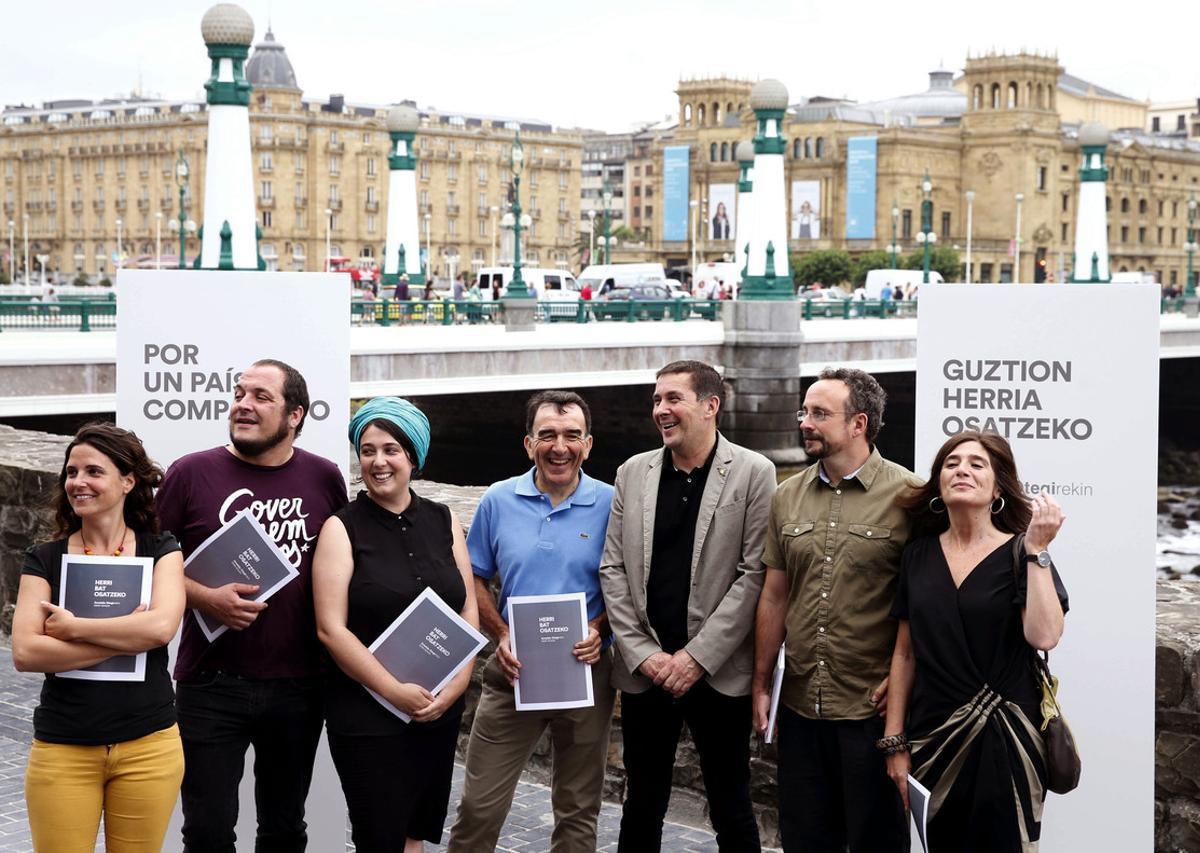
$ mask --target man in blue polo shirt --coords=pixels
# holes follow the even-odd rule
[[[611,684],[610,630],[600,586],[599,569],[614,488],[589,477],[580,470],[592,447],[590,410],[583,398],[571,391],[542,391],[527,402],[525,447],[534,467],[522,475],[493,484],[481,499],[467,538],[482,628],[496,641],[497,650],[484,669],[482,694],[477,708],[467,750],[465,786],[448,845],[449,853],[474,853],[494,849],[520,776],[539,738],[549,726],[554,755],[551,787],[554,819],[550,853],[594,852],[614,698]],[[506,606],[510,595],[543,595],[585,592],[590,633],[574,647],[575,657],[591,665],[595,703],[591,708],[542,711],[516,711],[512,683],[520,677],[520,664],[509,646]],[[500,600],[496,604],[488,582],[499,572]]]

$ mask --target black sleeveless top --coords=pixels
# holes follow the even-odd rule
[[[46,674],[39,704],[33,713],[34,737],[42,742],[91,746],[113,744],[137,739],[169,727],[176,722],[174,693],[168,671],[168,647],[148,649],[144,680],[139,682],[94,681],[60,678],[53,674]],[[50,600],[57,603],[59,599],[62,557],[67,553],[67,539],[59,539],[28,549],[21,573],[45,579],[51,587]],[[153,534],[139,531],[136,535],[136,556],[153,558],[156,570],[160,558],[181,549],[171,533]]]
[[[462,612],[467,592],[452,552],[453,543],[449,509],[445,505],[424,499],[410,491],[411,501],[406,511],[398,516],[375,503],[365,491],[360,491],[355,501],[335,514],[346,529],[352,547],[353,571],[348,590],[347,628],[368,648],[425,588],[430,588],[456,612]],[[334,664],[330,678],[326,713],[329,732],[344,735],[389,735],[418,723],[405,724],[381,705],[360,685]],[[457,715],[449,711],[430,726],[446,721],[457,725]]]

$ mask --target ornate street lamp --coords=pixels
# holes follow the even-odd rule
[[[891,263],[892,269],[898,269],[898,259],[897,257],[901,250],[897,238],[897,228],[900,211],[895,201],[891,209],[892,229],[892,243],[886,248],[891,255]]]
[[[604,264],[610,264],[611,247],[612,241],[610,231],[611,219],[610,215],[613,192],[606,179],[603,184],[602,193],[602,198],[604,206],[603,233],[605,239],[603,244],[604,250]]]
[[[196,232],[196,223],[187,217],[185,201],[190,172],[187,158],[181,149],[178,154],[175,166],[175,181],[178,189],[179,199],[179,218],[170,220],[168,225],[171,230],[177,230],[179,234],[179,248],[178,269],[186,269],[186,240],[188,233]]]
[[[1187,204],[1188,225],[1186,250],[1188,257],[1187,275],[1184,296],[1191,299],[1195,294],[1194,255],[1198,247],[1197,242],[1195,224],[1197,213],[1198,203],[1193,192],[1189,197]]]
[[[523,173],[524,157],[523,148],[517,130],[512,144],[510,157],[514,186],[514,199],[511,214],[506,214],[506,220],[510,215],[514,237],[513,274],[507,290],[506,298],[519,299],[528,299],[530,294],[521,273],[520,248],[520,236],[522,227],[528,227],[531,223],[529,216],[522,217],[520,203],[520,180]]]
[[[931,197],[932,185],[927,168],[921,186],[923,196],[922,205],[922,230],[916,236],[917,242],[923,246],[923,283],[927,284],[929,280],[930,264],[930,253],[932,244],[936,242],[936,236],[932,227],[932,201]]]
[[[592,265],[595,261],[595,225],[596,211],[593,209],[588,209],[587,214],[589,222],[589,246],[588,263]]]

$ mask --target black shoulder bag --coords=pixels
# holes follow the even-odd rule
[[[1033,656],[1035,676],[1040,688],[1042,721],[1040,727],[1046,747],[1047,786],[1050,791],[1060,794],[1067,794],[1078,786],[1081,773],[1081,760],[1074,737],[1063,715],[1057,699],[1058,679],[1050,672],[1048,651],[1039,654],[1034,650]],[[1026,568],[1024,564],[1024,533],[1014,537],[1013,558],[1014,580],[1019,583],[1020,572]]]

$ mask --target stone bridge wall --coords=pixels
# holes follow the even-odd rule
[[[1155,849],[1162,852],[1200,851],[1200,582],[1176,580],[1158,582],[1156,697]],[[0,631],[9,634],[23,551],[48,530],[48,499],[53,494],[68,438],[43,433],[20,431],[0,425],[0,612]],[[684,739],[676,764],[671,819],[694,824],[704,824],[707,811],[697,755],[689,740]],[[756,741],[752,751],[752,790],[765,845],[778,845],[774,753],[773,747],[764,747]],[[424,482],[416,486],[423,495],[449,504],[467,526],[483,489]],[[621,741],[618,707],[610,748],[605,797],[618,803],[624,794],[624,772],[620,757]],[[548,781],[550,765],[549,742],[543,737],[529,766],[535,776]],[[464,718],[464,731],[469,729],[480,687],[477,677],[468,692],[468,711]]]

